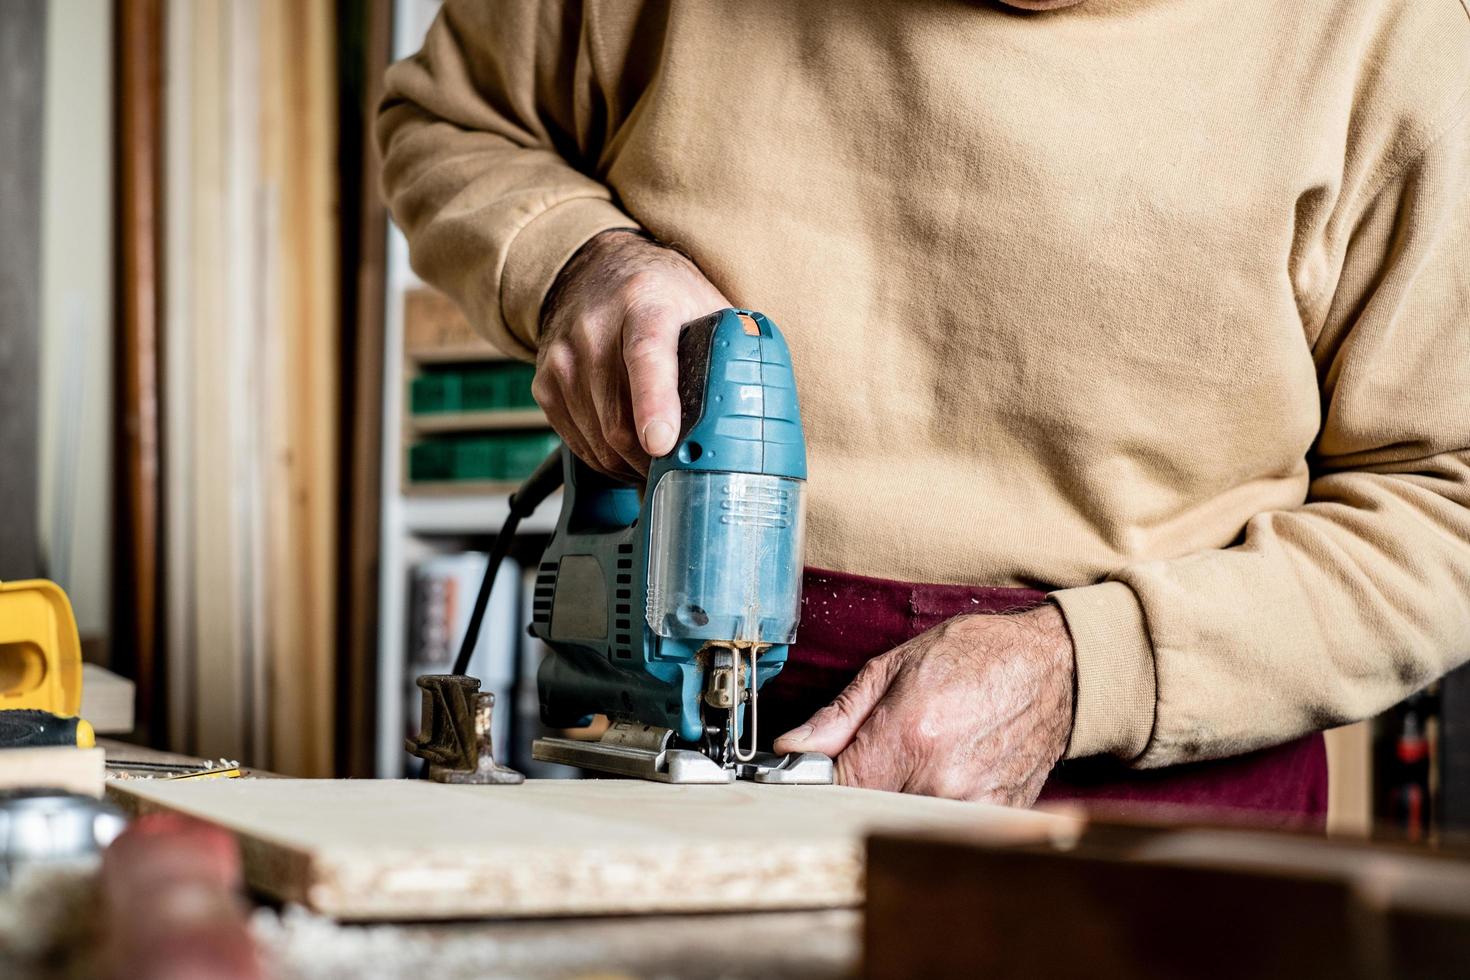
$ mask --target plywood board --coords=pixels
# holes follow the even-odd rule
[[[341,919],[425,919],[848,907],[861,901],[864,838],[870,830],[968,829],[1007,832],[1071,822],[1042,813],[840,787],[727,786],[675,786],[637,781],[534,780],[518,786],[452,786],[412,780],[272,780],[125,783],[108,787],[127,806],[185,812],[232,830],[240,838],[250,885],[281,900],[294,901]]]
[[[1329,773],[1329,795],[1326,827],[1329,835],[1367,838],[1371,834],[1373,821],[1372,720],[1325,731]]]
[[[170,221],[166,273],[170,286],[164,347],[169,357],[185,354],[165,388],[171,427],[166,436],[170,471],[178,456],[180,485],[166,486],[167,507],[177,507],[182,527],[169,527],[165,538],[181,549],[166,562],[167,574],[183,579],[168,599],[180,621],[168,627],[171,710],[171,747],[215,757],[257,758],[253,720],[259,712],[254,638],[257,634],[255,577],[258,513],[255,503],[253,365],[249,350],[256,256],[247,243],[250,226],[241,224],[242,203],[255,182],[250,157],[231,145],[242,118],[251,115],[238,75],[254,48],[243,6],[216,0],[172,1],[164,15],[169,30],[168,83],[172,92],[167,134],[170,143],[169,194],[165,209]]]
[[[238,759],[297,775],[333,773],[333,721],[338,685],[335,632],[339,358],[332,0],[172,0],[167,8],[167,295],[164,351],[168,397],[165,512],[170,748]]]
[[[57,746],[0,749],[0,790],[45,788],[63,790],[98,797],[102,796],[106,753],[100,748],[87,749]]]
[[[134,727],[135,687],[133,682],[96,665],[84,663],[82,669],[83,686],[80,716],[88,721],[98,734],[123,734],[132,732]]]
[[[302,776],[324,776],[334,772],[334,717],[338,692],[336,620],[338,496],[339,341],[336,140],[337,128],[333,4],[330,0],[259,0],[259,168],[272,233],[263,241],[262,271],[266,285],[262,311],[262,462],[264,466],[263,619],[260,643],[268,720],[266,764],[276,771]]]

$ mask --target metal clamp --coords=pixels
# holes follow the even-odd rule
[[[415,682],[423,690],[421,730],[415,738],[406,740],[407,751],[425,761],[430,779],[446,783],[479,784],[520,784],[526,777],[518,771],[500,765],[493,759],[492,716],[495,699],[494,693],[479,691],[480,681],[467,675],[420,675]]]

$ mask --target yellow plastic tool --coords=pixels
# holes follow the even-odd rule
[[[81,706],[82,676],[81,646],[74,614],[64,591],[54,583],[46,580],[0,581],[0,709],[35,709],[66,717],[78,715]]]

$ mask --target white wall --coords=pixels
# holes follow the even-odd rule
[[[41,340],[41,437],[40,536],[48,572],[70,595],[82,634],[106,633],[109,611],[111,505],[112,211],[112,0],[50,0],[47,25],[43,162]]]

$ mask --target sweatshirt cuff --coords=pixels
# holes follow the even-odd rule
[[[537,345],[541,308],[545,297],[560,270],[579,248],[596,235],[606,230],[637,228],[637,224],[608,200],[597,197],[583,197],[564,200],[544,210],[521,228],[509,245],[501,276],[501,314],[510,331],[534,353]]]
[[[1156,703],[1156,679],[1153,653],[1140,603],[1131,588],[1120,582],[1105,583],[1054,592],[1048,597],[1062,609],[1074,646],[1076,684],[1073,727],[1066,760],[1106,753],[1129,761],[1143,754],[1153,731]]]

